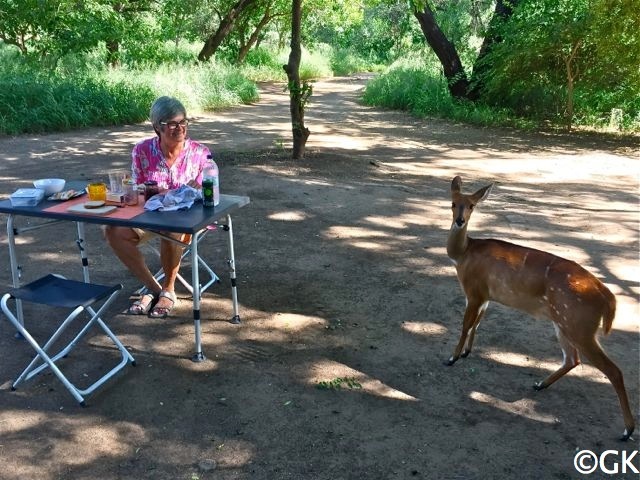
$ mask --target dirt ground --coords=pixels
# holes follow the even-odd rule
[[[618,297],[618,312],[612,333],[601,340],[606,350],[623,371],[634,414],[639,419],[640,311],[639,219],[640,151],[637,139],[613,140],[602,137],[533,134],[473,127],[365,107],[358,100],[365,78],[318,81],[307,111],[306,124],[312,131],[305,160],[291,162],[288,98],[280,86],[263,85],[261,102],[196,119],[189,135],[212,146],[221,169],[221,192],[248,195],[252,202],[233,216],[241,325],[232,325],[225,234],[215,231],[202,249],[223,280],[203,296],[203,346],[207,361],[193,364],[193,326],[189,293],[182,288],[176,313],[166,321],[125,315],[130,295],[138,286],[105,246],[98,226],[87,226],[89,260],[94,281],[123,284],[126,288],[106,317],[137,360],[91,398],[82,409],[50,373],[11,391],[9,387],[32,353],[25,343],[14,339],[7,321],[0,321],[0,479],[249,479],[253,480],[424,479],[460,480],[521,479],[638,478],[629,466],[623,476],[621,458],[638,450],[640,431],[626,444],[617,441],[624,428],[617,398],[608,380],[591,366],[581,365],[548,390],[536,392],[531,386],[561,364],[562,356],[551,325],[492,303],[479,331],[472,354],[451,367],[444,366],[459,337],[465,301],[444,247],[451,222],[449,187],[452,177],[461,174],[467,191],[495,181],[493,192],[471,220],[471,236],[493,236],[538,248],[578,261],[602,279]],[[132,143],[152,133],[148,123],[49,135],[2,138],[2,198],[36,178],[105,179],[108,169],[128,166]],[[58,224],[18,236],[24,282],[50,271],[82,278],[71,225]],[[585,448],[598,454],[615,449],[604,466],[620,473],[580,475],[574,467],[574,455]],[[94,337],[89,350],[98,364],[113,357],[113,351],[101,337]],[[81,377],[94,371],[79,357],[73,372]],[[0,286],[11,285],[8,261],[0,267]],[[4,227],[0,258],[9,258]],[[640,453],[631,462],[640,470]],[[42,310],[26,310],[37,318]]]

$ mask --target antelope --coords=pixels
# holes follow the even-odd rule
[[[462,179],[456,175],[451,184],[453,220],[447,242],[447,254],[455,265],[457,276],[466,297],[466,307],[460,339],[452,355],[445,364],[451,366],[461,357],[466,357],[470,354],[477,328],[491,300],[530,314],[535,318],[546,318],[552,321],[563,355],[562,366],[543,380],[534,384],[534,390],[541,390],[548,387],[579,364],[581,355],[607,376],[616,391],[622,411],[625,427],[621,440],[627,441],[634,431],[635,425],[621,371],[602,349],[596,336],[601,321],[605,335],[611,330],[616,308],[616,298],[598,278],[576,263],[549,253],[495,239],[474,239],[467,236],[468,223],[475,206],[486,198],[494,185],[488,185],[469,195],[461,193]]]

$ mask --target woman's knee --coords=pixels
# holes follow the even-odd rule
[[[127,243],[137,245],[139,238],[135,232],[130,228],[124,227],[112,226],[106,225],[103,230],[104,236],[107,241],[112,247],[115,246],[125,244]]]

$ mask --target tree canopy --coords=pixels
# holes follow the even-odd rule
[[[455,2],[444,0],[301,0],[299,35],[301,44],[308,49],[328,47],[335,70],[339,72],[338,63],[352,57],[360,60],[353,65],[388,65],[409,55],[421,55],[439,67],[452,99],[511,109],[519,115],[529,115],[572,123],[574,117],[602,116],[615,107],[635,116],[640,115],[640,13],[637,0],[462,0]],[[0,0],[0,41],[15,47],[25,59],[34,59],[45,68],[54,68],[64,56],[99,51],[105,66],[158,64],[169,61],[206,62],[214,57],[240,65],[264,44],[287,47],[292,34],[292,0],[194,0],[179,2],[169,0]],[[197,45],[188,52],[180,46]]]

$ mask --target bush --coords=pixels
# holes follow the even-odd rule
[[[413,114],[420,117],[432,116],[446,118],[481,125],[514,126],[525,129],[530,129],[534,127],[534,123],[518,117],[507,109],[496,109],[468,102],[462,102],[454,100],[449,93],[446,80],[441,73],[437,64],[426,63],[422,60],[409,58],[394,63],[389,69],[368,83],[363,94],[363,100],[366,104],[408,111]]]
[[[0,49],[0,98],[0,134],[38,133],[65,130],[81,127],[103,125],[116,125],[143,121],[147,118],[151,102],[160,95],[171,95],[180,99],[190,113],[209,111],[244,103],[255,102],[258,98],[257,86],[241,74],[237,68],[213,62],[192,66],[181,64],[165,65],[159,68],[139,69],[122,68],[110,69],[93,67],[84,71],[78,67],[74,72],[69,69],[70,65],[81,65],[69,57],[58,71],[42,71],[23,61],[21,57],[6,49]]]

